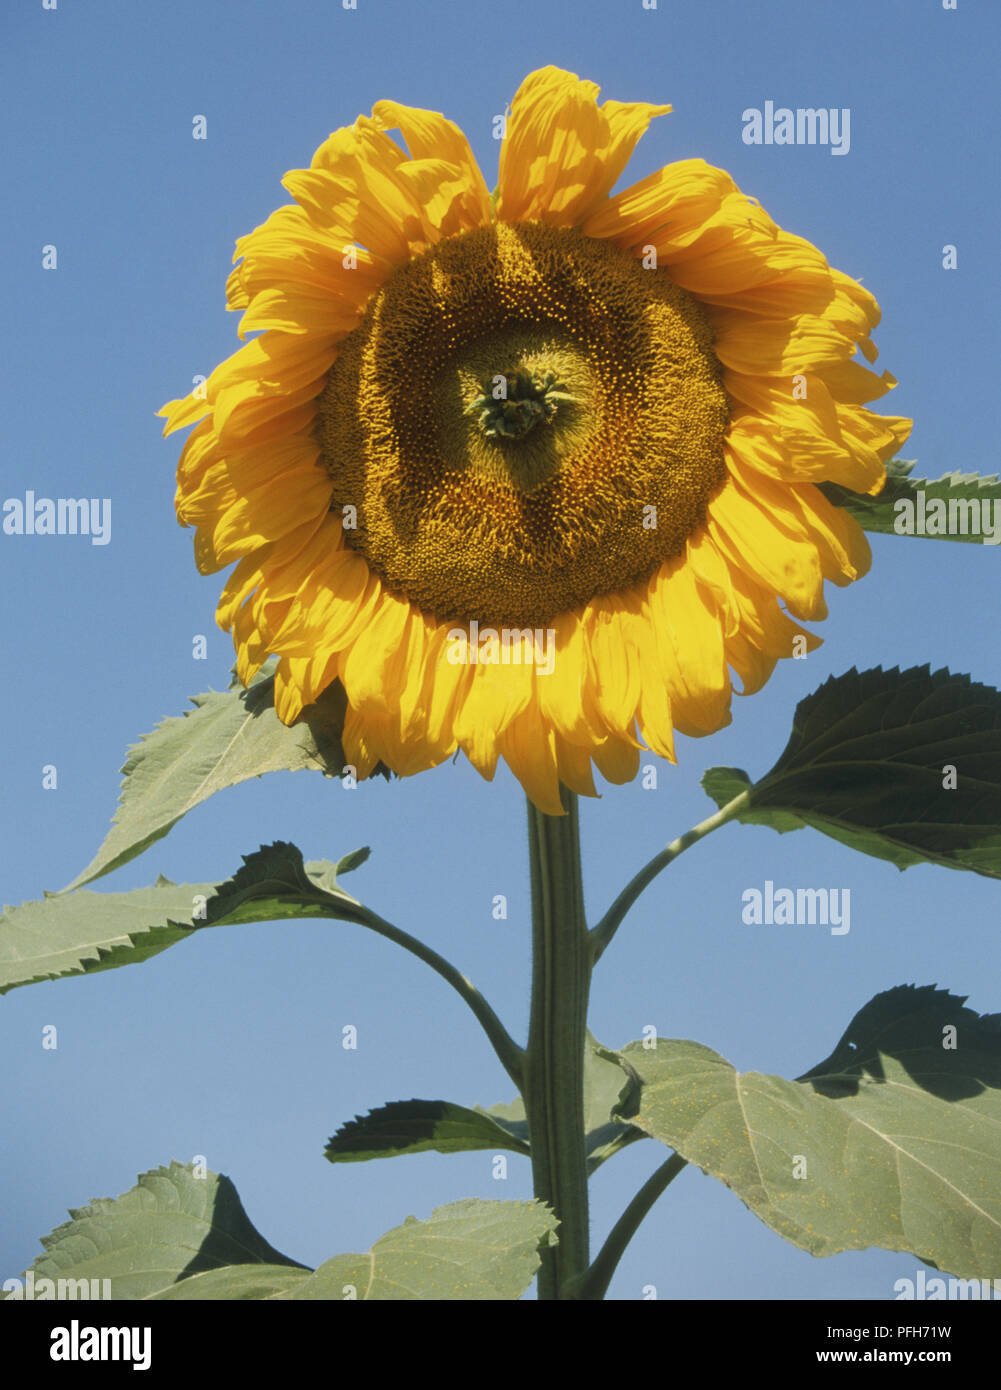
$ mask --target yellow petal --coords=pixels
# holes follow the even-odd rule
[[[724,638],[735,632],[739,626],[740,614],[731,570],[704,528],[700,528],[688,538],[686,546],[686,562],[691,569],[695,582],[704,592],[703,600],[717,616]]]
[[[566,613],[554,621],[545,640],[556,647],[551,672],[547,674],[537,669],[536,687],[542,715],[558,733],[575,742],[589,742],[591,736],[584,709],[584,692],[589,678],[584,627],[576,614]]]
[[[595,764],[606,781],[619,785],[627,783],[635,778],[639,768],[639,749],[634,738],[631,743],[611,736],[595,743],[590,752]]]
[[[239,329],[241,336],[260,330],[275,330],[285,334],[312,334],[338,338],[347,336],[361,321],[362,307],[344,303],[333,297],[325,289],[309,286],[263,288],[255,294],[241,319]],[[324,370],[329,370],[328,360],[324,365]]]
[[[287,473],[318,470],[319,446],[310,435],[294,435],[264,444],[232,449],[224,454],[212,434],[213,446],[202,448],[197,456],[185,449],[178,472],[179,480],[176,503],[181,524],[199,524],[228,508],[240,497]]]
[[[523,712],[511,723],[498,740],[501,753],[533,803],[537,808],[550,815],[564,815],[560,795],[554,733],[542,720],[535,702],[531,701]]]
[[[730,685],[721,623],[715,609],[706,606],[711,597],[699,588],[692,567],[682,558],[662,566],[649,583],[648,600],[662,677],[666,686],[674,728],[690,736],[712,733],[729,723]]]
[[[435,228],[441,237],[487,225],[491,219],[490,197],[485,181],[464,134],[459,127],[439,113],[384,100],[377,102],[373,108],[373,119],[385,129],[399,128],[414,161],[429,160],[443,161],[456,171],[444,182],[456,192],[445,201],[433,219]]]
[[[358,708],[370,705],[376,712],[385,712],[395,697],[384,677],[387,665],[402,643],[410,605],[383,590],[380,601],[375,608],[367,625],[356,635],[344,662],[341,677],[350,704]]]
[[[829,409],[834,421],[830,434],[817,427],[817,418],[803,402],[777,399],[770,410],[757,414],[747,411],[735,413],[729,428],[725,448],[760,473],[780,481],[834,481],[857,492],[879,492],[885,476],[881,461],[873,451],[853,447],[852,442],[844,437],[833,404]]]
[[[453,729],[456,740],[476,768],[485,776],[492,777],[499,753],[498,741],[503,733],[525,708],[533,697],[532,670],[530,665],[520,666],[478,663],[471,671],[455,709]]]
[[[638,652],[641,665],[640,697],[637,712],[637,724],[646,743],[655,753],[671,761],[675,761],[672,714],[667,686],[660,668],[658,649],[653,625],[654,620],[644,596],[638,589],[621,595],[620,623],[629,635],[627,639]]]
[[[787,319],[751,319],[729,310],[720,310],[713,313],[715,333],[714,350],[723,365],[737,372],[790,378],[812,367],[847,360],[852,350],[852,343],[837,327],[821,316],[806,314]]]
[[[635,250],[656,235],[660,241],[688,234],[694,237],[721,208],[725,198],[737,190],[729,175],[698,158],[674,163],[660,169],[603,202],[581,225],[586,235],[610,240],[623,249]]]
[[[369,776],[381,758],[381,752],[376,746],[372,734],[373,717],[371,713],[363,714],[349,706],[346,712],[342,741],[348,765],[355,769],[358,780],[363,780]]]
[[[734,571],[733,586],[741,617],[737,631],[726,638],[727,659],[742,680],[744,696],[753,693],[762,687],[770,675],[778,659],[793,657],[798,652],[806,654],[821,645],[821,639],[793,622],[781,609],[774,595],[755,583],[745,574]]]
[[[594,787],[589,750],[565,739],[556,734],[555,749],[558,775],[561,782],[578,795],[594,797],[598,795]]]
[[[213,547],[218,558],[224,563],[229,563],[265,543],[282,537],[312,519],[321,519],[329,511],[331,486],[328,473],[320,468],[287,472],[256,488],[249,489],[218,514],[213,525]]]
[[[773,514],[740,487],[732,474],[707,507],[707,528],[714,543],[732,567],[745,572],[783,598],[793,616],[808,619],[819,619],[826,616],[827,610],[823,595],[823,578],[815,546],[804,540],[798,527],[793,526],[785,509]]]
[[[527,76],[514,97],[501,150],[498,187],[497,216],[505,221],[536,220],[559,226],[579,225],[609,193],[653,117],[670,111],[670,106],[611,102],[597,105],[598,86],[557,68],[548,66]]]
[[[389,264],[357,244],[346,228],[339,236],[333,229],[319,229],[302,208],[296,205],[285,205],[274,212],[254,231],[237,240],[234,260],[241,260],[228,282],[239,295],[243,308],[260,290],[289,286],[310,287],[324,292],[332,301],[360,308],[391,272]]]
[[[613,598],[594,599],[588,607],[585,621],[587,633],[586,643],[589,665],[588,685],[596,711],[609,730],[627,741],[634,740],[632,732],[640,698],[642,672],[639,654],[632,642],[629,624],[621,622],[618,602]]]

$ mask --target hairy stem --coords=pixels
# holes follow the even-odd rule
[[[528,803],[528,817],[533,923],[533,970],[529,1039],[524,1061],[524,1096],[529,1128],[535,1196],[551,1206],[559,1221],[557,1246],[543,1249],[537,1291],[540,1300],[570,1300],[589,1263],[588,1204],[584,1109],[584,1065],[591,956],[584,911],[576,795],[561,787],[565,816],[549,816]]]

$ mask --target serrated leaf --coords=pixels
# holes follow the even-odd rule
[[[392,1102],[346,1123],[329,1140],[324,1153],[330,1162],[347,1162],[433,1151],[444,1153],[504,1149],[528,1155],[527,1140],[518,1132],[527,1126],[508,1125],[484,1111],[469,1108],[443,1101],[414,1099],[408,1101]]]
[[[145,960],[191,935],[195,897],[213,893],[211,884],[163,885],[114,894],[99,893],[84,889],[62,897],[57,895],[4,910],[0,920],[0,995],[16,987],[75,974],[89,973]]]
[[[324,1153],[330,1162],[363,1161],[431,1151],[446,1153],[504,1149],[527,1157],[530,1152],[524,1105],[520,1097],[509,1103],[496,1105],[487,1110],[481,1107],[468,1108],[447,1101],[419,1099],[390,1103],[344,1124],[329,1140]],[[590,1173],[616,1152],[644,1135],[614,1117],[638,1083],[635,1074],[620,1054],[604,1047],[589,1035],[585,1069],[585,1120]]]
[[[797,1081],[755,1073],[741,1074],[712,1049],[688,1041],[660,1040],[655,1052],[636,1042],[624,1050],[643,1082],[629,1115],[630,1122],[729,1186],[754,1213],[785,1239],[817,1256],[875,1246],[909,1253],[963,1278],[995,1277],[1001,1264],[1001,1016],[977,1016],[962,999],[934,987],[900,986],[877,996],[857,1014],[830,1057]]]
[[[819,488],[832,503],[848,511],[864,529],[873,532],[902,535],[912,534],[933,539],[997,545],[999,541],[992,534],[994,516],[1001,525],[1001,479],[996,475],[983,476],[976,473],[949,472],[938,479],[912,478],[914,462],[897,459],[887,464],[887,482],[878,496],[854,493],[836,483],[821,483]],[[939,514],[944,519],[939,530]]]
[[[295,917],[335,917],[345,920],[363,921],[360,903],[338,887],[336,866],[328,861],[303,861],[302,854],[294,844],[279,841],[243,857],[243,865],[232,878],[219,886],[207,904],[205,924],[210,926],[243,922],[256,922]]]
[[[749,792],[749,806],[735,817],[745,823],[768,825],[781,833],[809,825],[856,850],[892,862],[902,869],[924,861],[1001,878],[1001,692],[965,675],[923,667],[906,670],[876,668],[831,678],[797,706],[790,741],[773,769],[753,785],[741,769],[713,768],[706,773],[701,784],[720,807],[742,792]]]
[[[46,1250],[31,1266],[37,1290],[39,1280],[108,1280],[112,1300],[154,1299],[183,1278],[226,1267],[256,1267],[255,1279],[287,1280],[289,1273],[308,1274],[308,1270],[275,1250],[252,1226],[230,1179],[211,1173],[199,1179],[190,1167],[174,1162],[141,1175],[136,1186],[115,1199],[95,1199],[86,1207],[70,1211],[70,1219],[41,1240]]]
[[[321,861],[305,865],[296,846],[278,841],[245,857],[243,867],[230,879],[220,884],[174,885],[165,880],[155,886],[122,893],[102,893],[87,889],[47,897],[3,912],[0,918],[0,995],[20,985],[77,974],[91,973],[143,961],[207,927],[306,917],[328,917],[353,921],[360,920],[358,903],[337,887],[334,865]]]
[[[283,1297],[298,1301],[355,1298],[361,1301],[457,1301],[516,1300],[527,1290],[539,1266],[539,1244],[554,1242],[555,1217],[542,1203],[466,1199],[435,1209],[427,1222],[411,1218],[379,1239],[367,1255],[341,1255],[326,1262]]]
[[[539,1265],[539,1245],[555,1240],[556,1218],[542,1203],[465,1200],[436,1209],[427,1221],[408,1220],[379,1239],[367,1255],[337,1255],[314,1271],[287,1258],[265,1241],[251,1224],[229,1179],[210,1172],[200,1179],[190,1167],[175,1162],[140,1176],[137,1186],[116,1199],[96,1199],[41,1241],[46,1251],[32,1265],[35,1298],[42,1293],[41,1279],[64,1280],[62,1296],[46,1287],[42,1296],[84,1297],[90,1295],[113,1300],[198,1301],[289,1300],[472,1300],[517,1299],[527,1289]],[[7,1298],[25,1297],[22,1289]]]
[[[225,692],[209,691],[192,698],[195,708],[181,716],[167,718],[129,749],[117,811],[110,830],[93,860],[63,891],[74,890],[129,862],[166,834],[187,813],[219,791],[271,772],[316,769],[329,776],[341,775],[345,760],[340,742],[344,711],[343,689],[335,682],[292,728],[282,724],[274,710],[273,661],[261,670],[246,691],[237,682]]]
[[[623,1054],[604,1046],[588,1032],[584,1074],[584,1102],[588,1174],[592,1173],[606,1160],[623,1148],[643,1137],[643,1133],[619,1120],[619,1112],[628,1102],[639,1082],[635,1072]],[[514,1101],[495,1105],[485,1112],[527,1141],[528,1131],[524,1102],[519,1096]]]

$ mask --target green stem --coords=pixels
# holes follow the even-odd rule
[[[625,887],[605,915],[589,935],[595,964],[606,949],[629,909],[652,880],[683,851],[738,815],[746,808],[750,800],[750,792],[744,791],[716,813],[675,840],[646,864]]]
[[[662,1193],[688,1162],[675,1153],[658,1168],[637,1192],[610,1233],[579,1287],[578,1297],[583,1300],[599,1301],[603,1299],[613,1274],[626,1247],[647,1214]]]
[[[524,1096],[529,1129],[535,1196],[550,1205],[559,1221],[557,1246],[543,1249],[537,1289],[539,1300],[566,1300],[575,1297],[574,1284],[584,1275],[589,1263],[588,1202],[584,1110],[584,1064],[591,957],[584,911],[576,795],[561,787],[565,816],[549,816],[528,803],[528,818],[533,924],[533,977],[528,1045],[524,1060]]]
[[[511,1037],[492,1008],[468,979],[450,962],[421,941],[383,919],[364,905],[357,904],[357,917],[347,918],[365,926],[405,949],[429,966],[452,986],[468,1005],[486,1034],[499,1060],[517,1087],[522,1089],[524,1051]]]

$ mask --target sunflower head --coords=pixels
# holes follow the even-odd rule
[[[783,231],[723,173],[696,159],[675,163],[609,196],[649,120],[670,107],[597,101],[597,87],[552,67],[528,76],[513,101],[492,198],[461,131],[441,115],[384,101],[327,140],[285,183],[294,200],[239,242],[227,297],[254,338],[212,373],[204,392],[166,405],[167,431],[195,423],[178,468],[178,518],[196,529],[196,559],[206,573],[238,561],[220,600],[219,624],[233,631],[243,681],[277,653],[276,708],[291,723],[336,681],[346,691],[345,752],[361,777],[381,763],[404,775],[436,765],[460,747],[487,778],[503,756],[540,809],[560,814],[559,784],[593,795],[592,763],[613,783],[635,777],[643,745],[673,760],[673,731],[708,734],[729,721],[732,672],[746,693],[759,688],[796,639],[817,644],[796,622],[825,617],[823,580],[845,585],[867,569],[870,552],[856,522],[824,499],[818,481],[876,494],[910,423],[863,408],[895,384],[857,361],[873,362],[877,303],[810,244]]]

